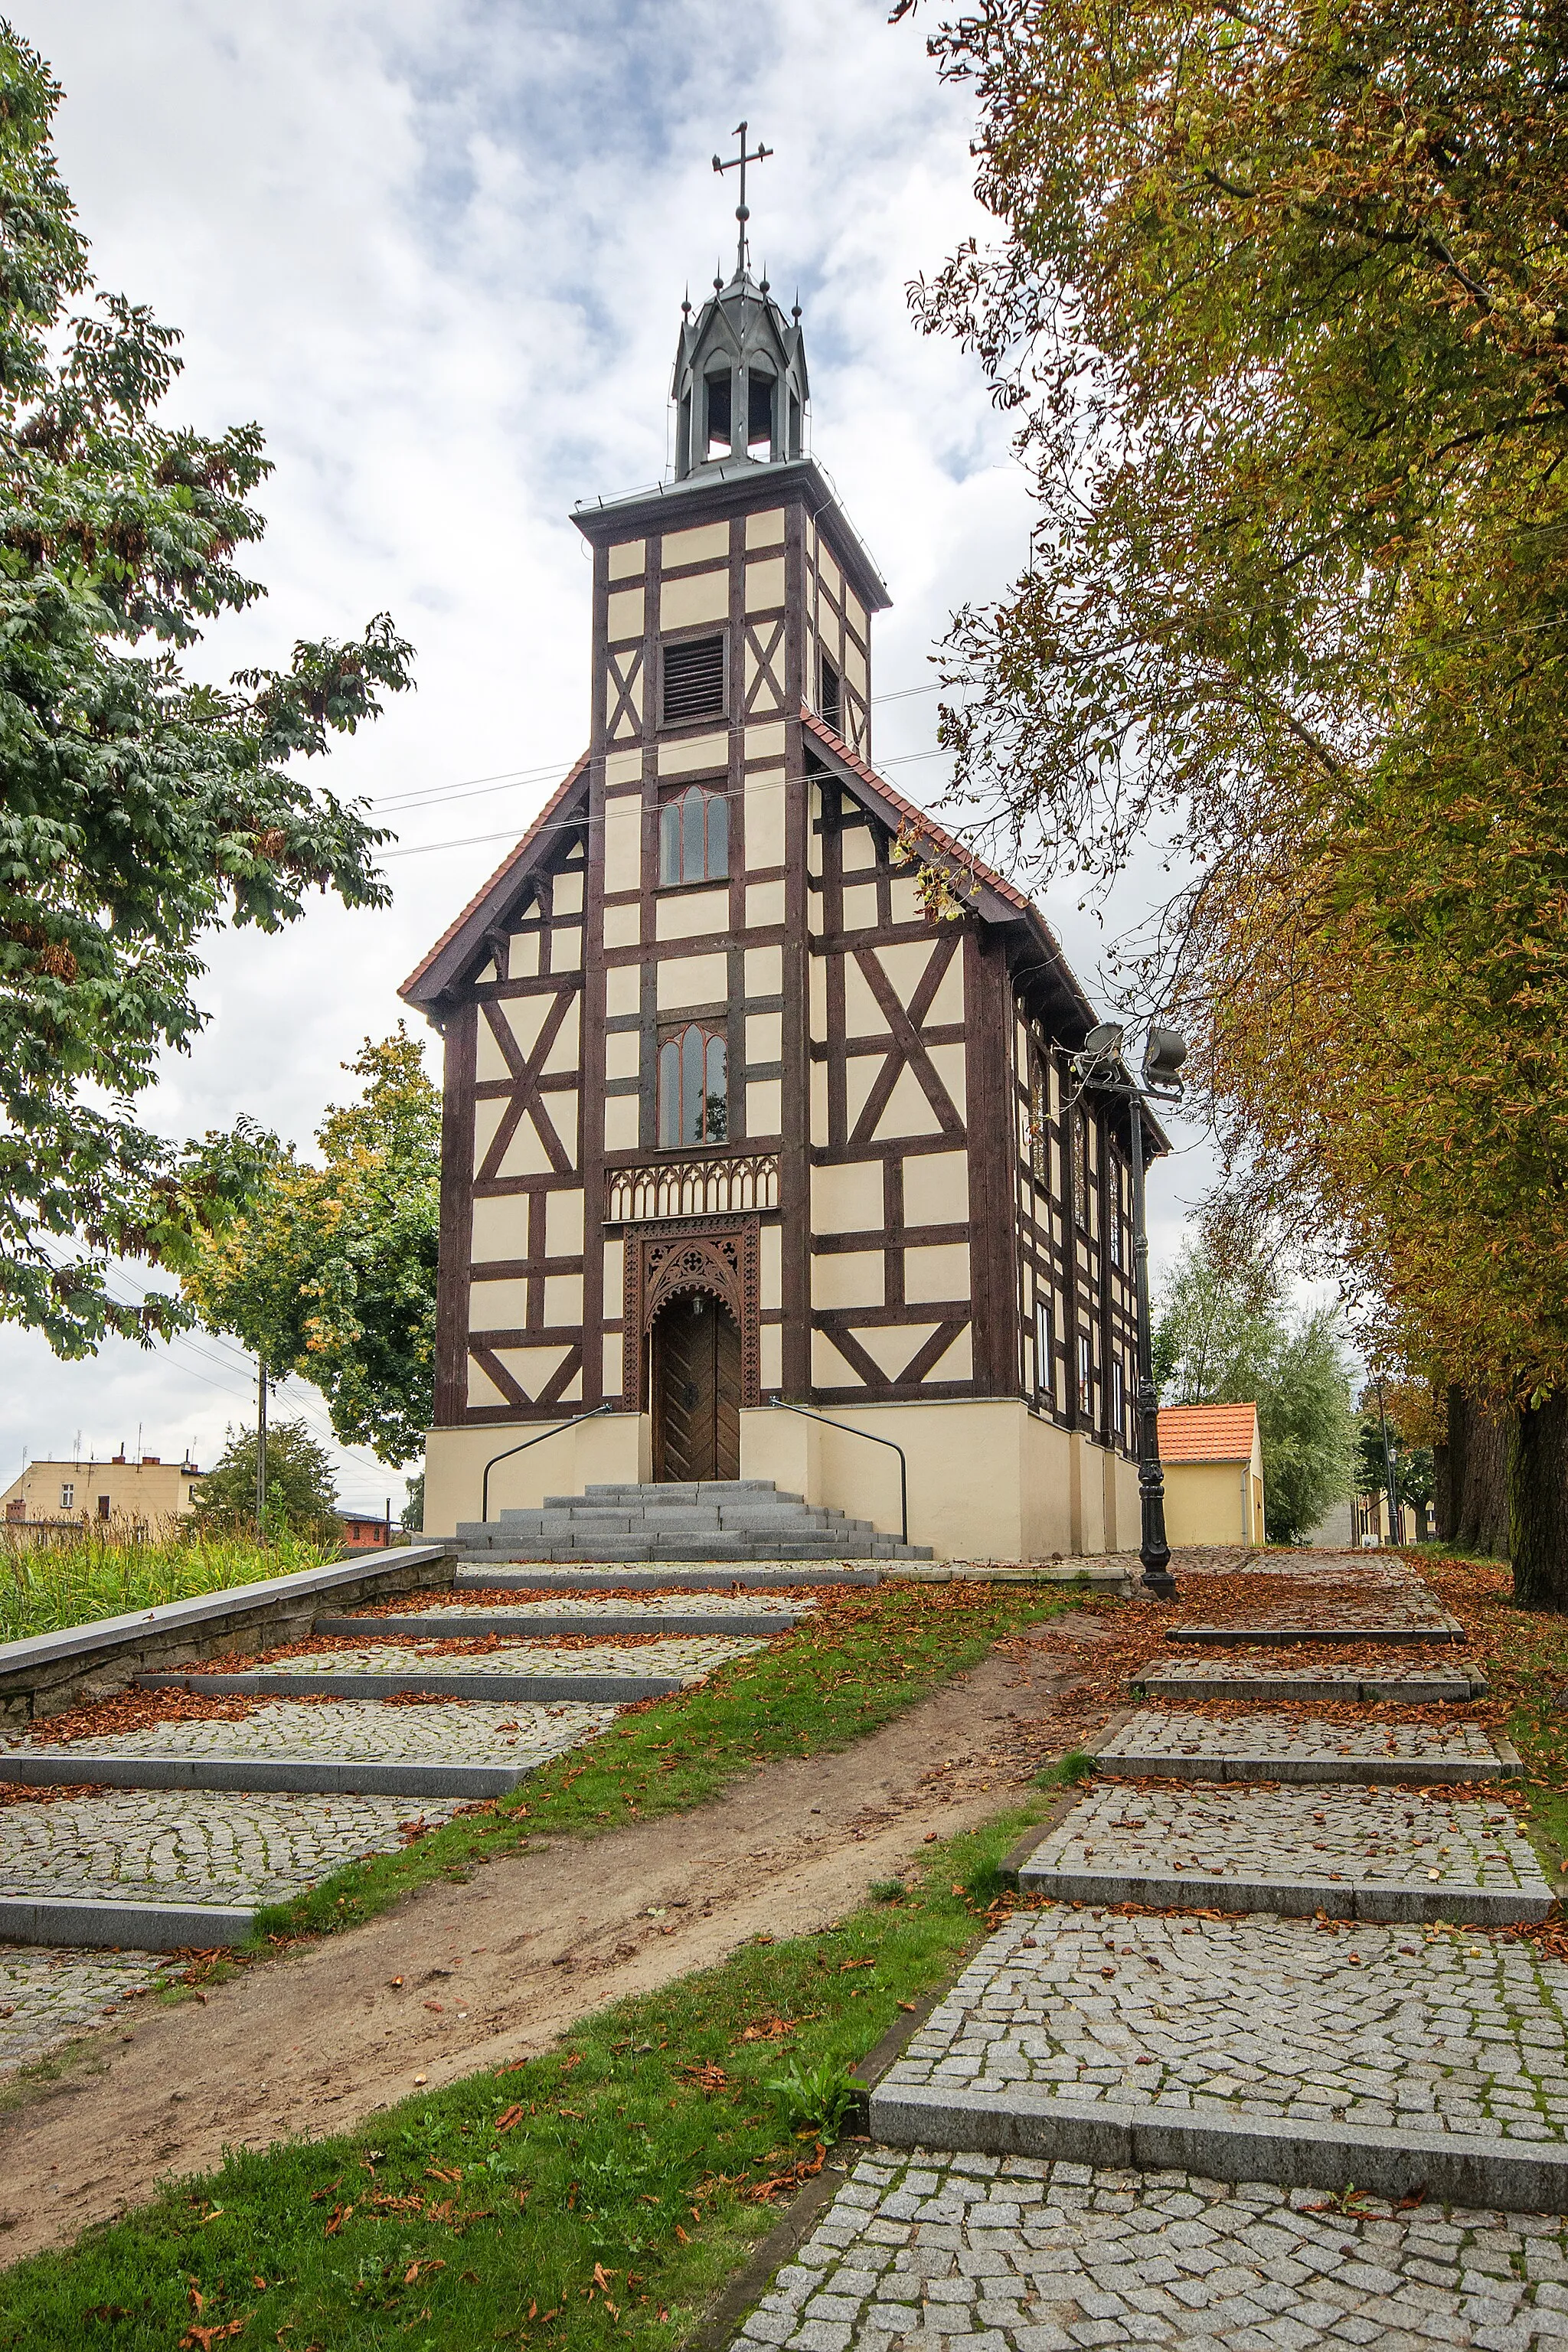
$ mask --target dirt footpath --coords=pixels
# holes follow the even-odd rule
[[[839,1754],[767,1765],[700,1810],[618,1830],[586,1843],[557,1838],[479,1870],[469,1884],[428,1886],[378,1920],[238,1976],[198,2001],[148,2012],[132,2032],[99,2036],[91,2059],[0,2120],[0,2265],[63,2242],[151,2197],[167,2177],[216,2168],[226,2148],[342,2130],[412,2093],[546,2048],[584,2015],[720,1960],[758,1931],[782,1937],[822,1927],[863,1900],[869,1883],[908,1866],[931,1831],[944,1838],[998,1811],[1062,1741],[1052,1706],[1071,1685],[1067,1661],[1100,1627],[1081,1615],[1019,1639],[861,1743]]]

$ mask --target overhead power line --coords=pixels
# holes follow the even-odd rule
[[[503,840],[519,840],[523,832],[580,831],[583,822],[581,818],[556,819],[536,827],[512,825],[479,835],[404,845],[377,852],[378,857],[384,860],[464,846],[479,845]],[[940,749],[900,755],[879,761],[879,767],[885,768],[921,762],[949,756]],[[731,793],[725,797],[739,798],[739,793]],[[753,791],[769,787],[752,785]]]

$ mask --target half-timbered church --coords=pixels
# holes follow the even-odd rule
[[[802,327],[749,272],[743,222],[736,271],[695,314],[685,305],[676,356],[674,476],[653,490],[581,505],[573,518],[594,551],[589,746],[500,869],[421,963],[402,992],[443,1034],[445,1096],[437,1379],[427,1457],[426,1530],[479,1517],[487,1464],[553,1425],[561,1433],[494,1467],[489,1514],[601,1482],[761,1480],[899,1531],[895,1446],[907,1461],[909,1537],[943,1557],[1037,1558],[1136,1545],[1135,1339],[1125,1105],[1079,1091],[1068,1065],[1096,1018],[1037,908],[1003,877],[978,864],[878,774],[872,755],[873,625],[889,592],[808,443],[808,380]],[[933,911],[920,875],[933,866],[948,878]]]

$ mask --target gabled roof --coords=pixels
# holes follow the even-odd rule
[[[1016,916],[1037,914],[1032,902],[1016,887],[977,857],[866,764],[818,715],[803,703],[801,716],[805,731],[851,772],[856,781],[868,788],[886,813],[916,829],[921,838],[1002,900]]]
[[[495,872],[401,986],[398,992],[403,1001],[428,1013],[458,978],[516,897],[519,884],[547,861],[553,835],[577,797],[586,803],[590,756],[585,751]]]
[[[1258,1409],[1255,1402],[1161,1408],[1158,1414],[1159,1451],[1163,1461],[1173,1463],[1250,1463],[1258,1425]]]

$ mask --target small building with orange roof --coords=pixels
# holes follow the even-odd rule
[[[1163,1407],[1158,1413],[1159,1447],[1165,1477],[1165,1517],[1168,1540],[1173,1547],[1261,1544],[1265,1539],[1265,1491],[1258,1410],[1255,1402]]]

